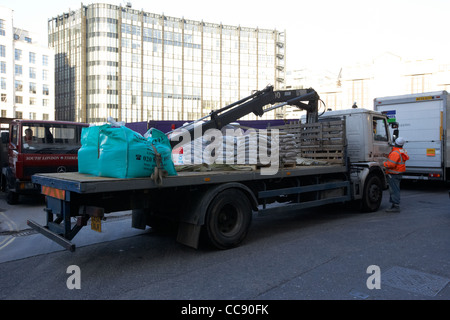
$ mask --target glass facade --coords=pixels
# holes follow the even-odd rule
[[[276,30],[255,29],[222,25],[169,17],[145,12],[126,7],[104,4],[92,4],[49,20],[49,46],[55,50],[55,73],[56,95],[55,99],[56,119],[94,123],[105,122],[108,116],[127,123],[154,120],[194,120],[249,95],[255,90],[260,90],[270,84],[277,89],[284,89],[285,52],[285,34]],[[279,109],[263,115],[267,119],[281,118],[283,110]],[[253,114],[246,119],[257,119]]]

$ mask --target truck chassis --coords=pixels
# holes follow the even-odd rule
[[[75,251],[75,245],[70,242],[91,217],[103,218],[105,214],[118,211],[132,210],[132,227],[144,229],[147,225],[157,229],[177,221],[178,227],[177,241],[197,249],[201,233],[205,233],[208,240],[215,247],[225,249],[237,246],[246,236],[252,217],[253,210],[263,215],[288,210],[296,210],[334,203],[345,203],[353,198],[347,166],[332,165],[280,169],[276,175],[268,176],[261,175],[258,171],[238,172],[182,172],[177,176],[164,178],[162,186],[147,178],[121,179],[99,177],[76,173],[33,175],[33,182],[42,185],[42,193],[46,195],[47,224],[44,228],[33,221],[28,221],[28,225],[71,251]],[[267,206],[274,202],[286,203],[282,206]],[[76,223],[72,223],[72,218],[76,218]]]

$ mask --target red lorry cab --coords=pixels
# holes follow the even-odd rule
[[[82,123],[59,121],[29,120],[12,120],[9,125],[9,133],[2,133],[2,152],[1,159],[2,165],[1,186],[3,191],[7,192],[7,202],[11,204],[17,203],[19,194],[31,194],[40,192],[40,186],[31,182],[31,175],[38,173],[65,172],[78,171],[78,150],[81,146],[81,131],[83,127],[87,127],[89,124]]]

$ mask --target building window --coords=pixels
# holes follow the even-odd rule
[[[49,99],[43,99],[42,103],[44,107],[45,106],[49,106]]]
[[[29,70],[29,77],[32,79],[36,79],[36,69],[32,67],[30,67]]]
[[[15,65],[15,75],[20,76],[22,75],[22,66],[20,65]]]
[[[421,74],[417,75],[413,75],[411,76],[410,85],[409,89],[410,93],[418,93],[425,92],[430,90],[430,79],[431,75],[429,74]]]
[[[23,97],[21,96],[15,96],[15,103],[20,104],[24,103],[23,102]]]
[[[22,57],[22,50],[18,49],[15,49],[15,59],[16,61],[20,61]]]
[[[15,80],[15,88],[16,92],[22,92],[23,88],[23,85],[21,80]]]
[[[1,78],[1,88],[2,90],[6,90],[6,78]]]
[[[4,45],[0,45],[0,57],[6,57],[6,50]]]
[[[47,85],[43,85],[43,95],[49,95],[49,86]]]
[[[30,52],[29,55],[29,63],[35,64],[35,62],[36,54],[34,52]]]
[[[48,56],[47,55],[43,55],[43,59],[42,62],[43,66],[48,66]]]
[[[0,20],[0,34],[1,36],[5,36],[5,20],[1,19]]]
[[[30,103],[30,105],[36,105],[36,98],[32,97],[31,97],[29,101]]]
[[[5,110],[1,110],[1,117],[5,118],[7,115],[7,111]]]
[[[35,120],[36,118],[36,113],[34,112],[30,112],[29,115],[29,119]]]
[[[49,120],[49,115],[44,113],[43,116],[43,120]]]
[[[44,81],[48,81],[48,70],[43,70],[42,75],[42,80]]]
[[[15,118],[20,119],[24,118],[23,117],[22,112],[16,111],[15,114]]]
[[[0,61],[0,73],[6,73],[6,63],[2,61],[1,63]]]
[[[33,94],[36,94],[36,84],[34,83],[30,83],[29,86],[29,92]]]
[[[3,93],[1,95],[1,102],[7,102],[7,95]]]

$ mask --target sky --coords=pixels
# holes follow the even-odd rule
[[[47,23],[48,19],[81,7],[93,3],[107,3],[125,6],[129,1],[134,9],[178,18],[237,26],[286,31],[287,70],[306,68],[311,69],[326,69],[337,73],[343,67],[372,61],[375,57],[385,52],[390,52],[407,59],[435,58],[442,56],[450,57],[449,30],[447,21],[450,14],[450,0],[279,0],[165,0],[161,1],[147,0],[98,0],[77,1],[73,0],[1,0],[0,5],[14,9],[14,26],[43,35],[40,43],[47,45]]]

